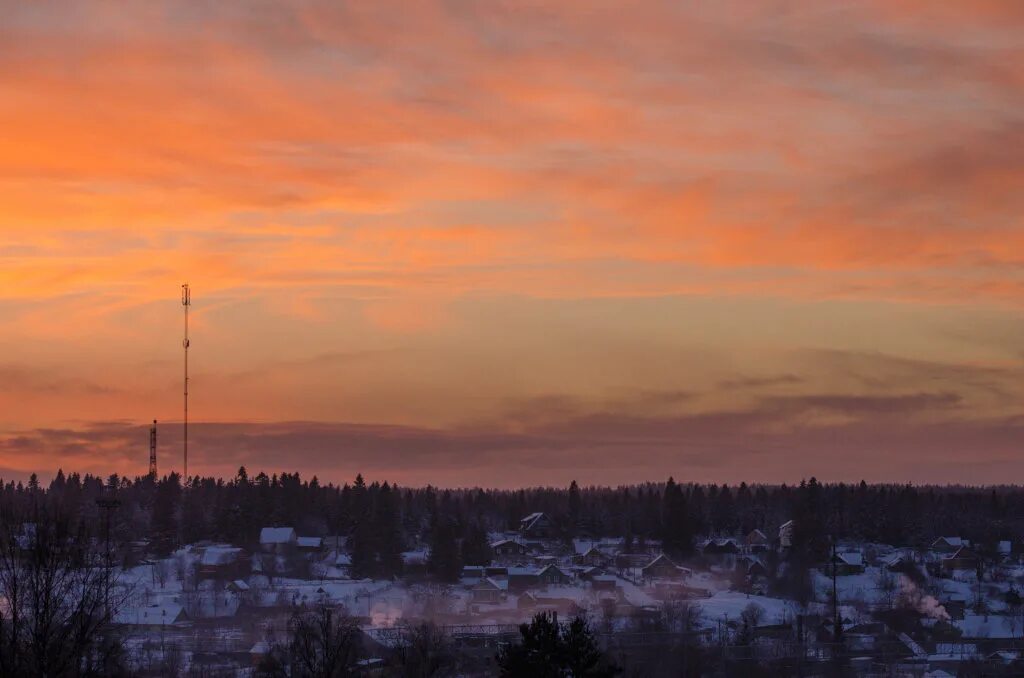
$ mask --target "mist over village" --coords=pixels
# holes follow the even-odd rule
[[[281,0],[0,3],[0,672],[0,678],[242,678],[979,677],[1024,675],[1024,65],[1024,4],[1016,0],[930,2],[867,0],[531,2]]]

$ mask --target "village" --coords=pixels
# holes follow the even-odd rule
[[[357,619],[362,636],[361,671],[380,676],[410,627],[427,621],[442,632],[459,660],[459,675],[489,675],[497,648],[518,638],[518,626],[540,612],[586,616],[604,649],[637,675],[677,675],[702,654],[724,664],[770,670],[769,675],[824,675],[840,661],[849,675],[905,675],[910,676],[1011,675],[1023,670],[1024,604],[1021,595],[1024,573],[1019,545],[1001,540],[994,549],[975,548],[968,539],[945,535],[915,546],[850,542],[832,543],[829,557],[798,574],[788,555],[795,527],[791,520],[772,530],[755,529],[743,535],[698,539],[694,555],[678,563],[664,553],[658,540],[632,541],[616,538],[564,537],[545,512],[525,515],[518,530],[489,534],[490,563],[463,567],[456,583],[438,583],[428,573],[429,546],[404,551],[401,577],[352,579],[346,537],[303,536],[290,526],[264,526],[256,549],[205,541],[182,546],[166,558],[148,558],[144,541],[128,545],[133,564],[120,570],[116,582],[125,595],[114,619],[138,671],[171,665],[194,675],[251,675],[287,631],[288,618],[297,608],[327,606]],[[803,579],[802,594],[780,595],[778,582]]]

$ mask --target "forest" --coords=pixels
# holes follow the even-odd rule
[[[33,475],[28,482],[5,482],[0,491],[0,508],[8,524],[31,521],[41,512],[98,527],[109,518],[111,538],[121,543],[146,540],[151,551],[165,555],[181,545],[210,540],[254,547],[263,526],[292,526],[303,536],[347,536],[355,573],[388,576],[400,573],[402,551],[429,544],[433,557],[453,561],[436,565],[451,570],[456,559],[463,565],[486,561],[490,533],[517,529],[523,516],[533,512],[546,512],[566,540],[576,537],[620,537],[627,546],[658,539],[666,552],[683,558],[691,554],[700,537],[743,535],[756,528],[774,539],[779,525],[792,518],[797,523],[797,539],[819,553],[832,541],[852,539],[906,546],[924,545],[941,534],[967,537],[982,550],[1000,540],[1018,540],[1024,530],[1024,488],[1012,486],[987,487],[822,483],[813,478],[790,485],[704,484],[675,481],[616,487],[535,487],[515,490],[408,488],[358,476],[350,483],[332,484],[290,473],[249,475],[243,466],[232,479],[193,476],[184,482],[175,472],[161,478],[82,475],[58,471],[46,487]],[[96,502],[103,497],[115,497],[118,504],[108,517]]]

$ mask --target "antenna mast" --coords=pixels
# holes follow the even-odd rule
[[[150,431],[150,446],[149,469],[149,474],[152,479],[156,480],[158,475],[157,468],[156,446],[157,442],[157,420],[154,419]]]
[[[183,341],[184,355],[184,404],[183,439],[184,481],[187,485],[188,479],[188,367],[188,351],[189,347],[188,328],[188,312],[191,302],[189,285],[187,283],[182,285],[182,304],[184,308],[184,337]]]

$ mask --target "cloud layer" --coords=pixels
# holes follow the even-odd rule
[[[936,454],[1000,458],[1005,433],[1022,413],[1020,323],[1024,281],[1024,17],[1019,2],[647,2],[481,3],[409,2],[98,3],[0,3],[0,205],[0,426],[13,470],[28,468],[16,450],[32,441],[86,463],[93,422],[176,419],[180,400],[178,284],[188,279],[194,290],[195,417],[206,422],[253,422],[294,432],[296,466],[323,457],[299,451],[318,426],[389,426],[442,441],[469,426],[486,426],[492,448],[523,456],[559,441],[559,464],[599,447],[588,467],[614,469],[617,454],[573,426],[621,424],[624,447],[685,423],[701,430],[707,417],[752,417],[774,432],[762,459],[792,476],[817,463],[808,445],[824,431],[888,451],[910,467]],[[232,423],[210,439],[210,468],[260,453]],[[648,449],[646,472],[661,476],[674,460],[668,439]],[[553,439],[537,431],[537,413],[567,428]],[[893,412],[928,412],[905,432]],[[742,444],[724,427],[721,450]],[[497,478],[483,469],[451,479]],[[273,421],[328,421],[298,428]],[[71,431],[65,442],[37,430]],[[716,449],[710,432],[700,449]]]

